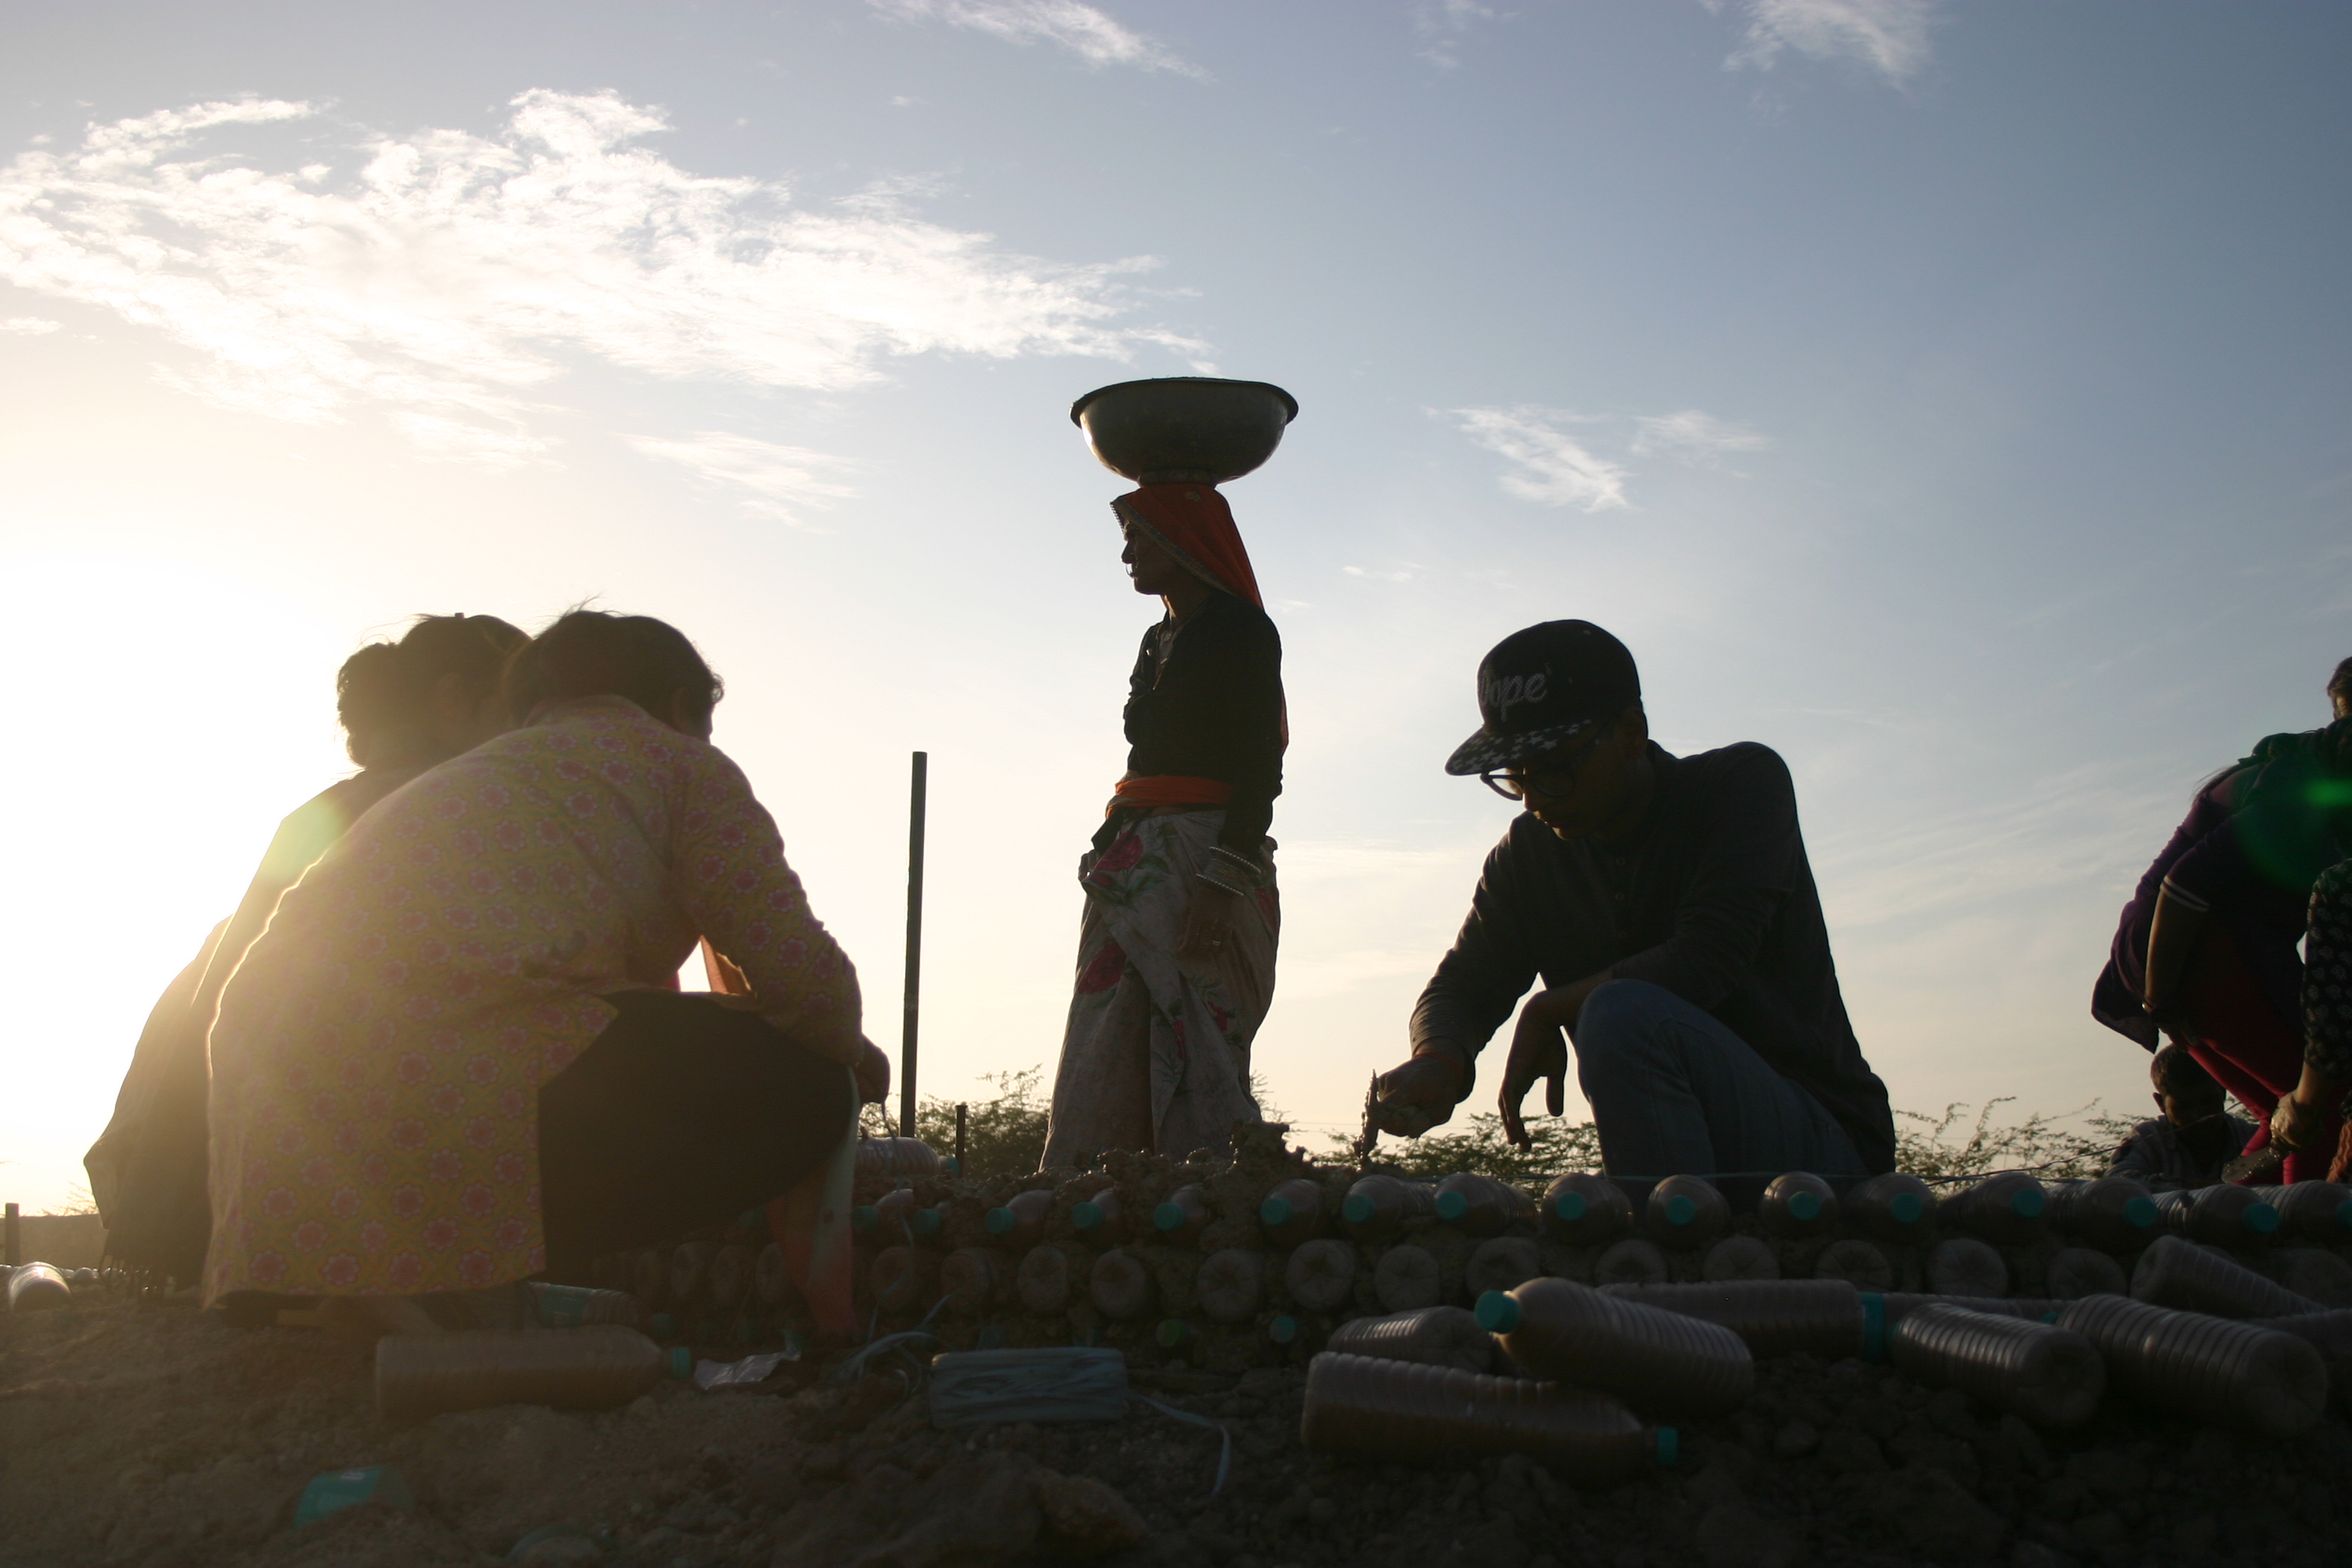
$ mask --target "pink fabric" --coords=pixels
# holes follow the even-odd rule
[[[2232,940],[2216,923],[2209,923],[2199,937],[2182,994],[2183,1003],[2201,1038],[2190,1043],[2190,1054],[2232,1095],[2262,1120],[2245,1152],[2252,1152],[2269,1146],[2268,1117],[2300,1079],[2304,1055],[2302,1032],[2281,1016]],[[2314,1147],[2288,1155],[2277,1179],[2286,1182],[2326,1179],[2342,1133],[2341,1118],[2331,1118]]]

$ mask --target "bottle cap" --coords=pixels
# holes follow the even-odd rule
[[[1163,1348],[1173,1349],[1182,1345],[1190,1335],[1189,1326],[1181,1319],[1171,1318],[1162,1321],[1156,1326],[1155,1340]]]
[[[1895,1195],[1888,1204],[1888,1213],[1898,1224],[1910,1225],[1918,1222],[1925,1212],[1924,1203],[1918,1193],[1902,1192]]]
[[[1507,1334],[1517,1331],[1523,1315],[1520,1305],[1515,1298],[1503,1291],[1487,1291],[1481,1295],[1475,1308],[1475,1316],[1479,1327],[1489,1333]]]
[[[2243,1212],[2242,1220],[2247,1229],[2266,1236],[2274,1233],[2279,1226],[2280,1218],[2277,1209],[2267,1202],[2255,1202]]]
[[[1297,1337],[1298,1326],[1296,1318],[1286,1315],[1276,1315],[1268,1324],[1268,1338],[1276,1344],[1289,1344]]]
[[[1293,1216],[1293,1205],[1286,1198],[1269,1197],[1260,1205],[1259,1217],[1264,1225],[1276,1227],[1287,1225]]]
[[[1817,1218],[1822,1211],[1822,1203],[1819,1194],[1810,1191],[1800,1190],[1790,1196],[1786,1205],[1787,1211],[1799,1221],[1810,1222]]]
[[[2009,1205],[2014,1214],[2022,1218],[2032,1219],[2041,1217],[2046,1205],[2045,1193],[2038,1185],[2021,1186],[2011,1194]]]
[[[2348,1199],[2336,1206],[2334,1218],[2339,1228],[2352,1230],[2352,1199]]]
[[[1679,1456],[1679,1440],[1677,1429],[1670,1426],[1662,1426],[1655,1430],[1654,1454],[1659,1468],[1671,1468],[1677,1463]]]
[[[1560,1221],[1572,1223],[1583,1217],[1588,1208],[1588,1201],[1583,1194],[1572,1191],[1561,1194],[1552,1201],[1552,1212]]]
[[[1156,1228],[1165,1232],[1171,1232],[1181,1229],[1186,1223],[1188,1215],[1183,1206],[1172,1201],[1160,1204],[1153,1212],[1153,1222]]]
[[[2143,1195],[2129,1198],[2122,1210],[2126,1222],[2136,1229],[2148,1229],[2154,1226],[2158,1216],[2158,1206],[2150,1197]]]
[[[667,1352],[667,1370],[672,1378],[682,1382],[690,1378],[693,1369],[693,1358],[691,1351],[684,1345],[670,1347]]]
[[[1863,1292],[1860,1297],[1864,1319],[1862,1357],[1866,1362],[1878,1362],[1884,1360],[1886,1340],[1885,1302],[1883,1293]]]
[[[986,1232],[992,1236],[1003,1236],[1015,1229],[1018,1224],[1018,1218],[1008,1206],[999,1206],[990,1209],[984,1215],[983,1223]]]
[[[941,1157],[940,1164],[943,1173],[950,1175],[961,1174],[961,1161],[955,1156],[950,1155]]]
[[[1073,1227],[1082,1232],[1091,1231],[1099,1227],[1105,1223],[1106,1215],[1103,1207],[1090,1200],[1081,1202],[1074,1205],[1071,1211]]]
[[[1467,1210],[1469,1204],[1467,1196],[1460,1191],[1451,1190],[1438,1194],[1434,1203],[1435,1215],[1442,1220],[1450,1222],[1459,1219]]]
[[[1362,1194],[1349,1194],[1342,1204],[1342,1216],[1350,1225],[1360,1225],[1370,1222],[1374,1216],[1376,1205],[1370,1195]]]
[[[1694,1199],[1685,1194],[1675,1194],[1669,1197],[1664,1206],[1664,1215],[1667,1223],[1679,1227],[1692,1223],[1696,1218],[1697,1206]]]

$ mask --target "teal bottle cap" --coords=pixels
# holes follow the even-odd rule
[[[1295,1210],[1287,1199],[1270,1196],[1262,1203],[1259,1212],[1260,1221],[1266,1226],[1278,1227],[1289,1224]]]
[[[1071,1217],[1074,1227],[1083,1233],[1099,1228],[1105,1222],[1107,1216],[1102,1207],[1091,1200],[1081,1202],[1074,1205],[1071,1211]]]
[[[298,1502],[294,1521],[298,1528],[361,1503],[376,1503],[404,1510],[413,1507],[413,1496],[402,1473],[393,1467],[380,1466],[328,1472],[318,1476],[306,1485]]]
[[[1693,1223],[1696,1215],[1697,1206],[1694,1199],[1685,1194],[1676,1194],[1668,1199],[1664,1207],[1664,1214],[1667,1223],[1679,1227]]]
[[[961,1163],[956,1156],[942,1156],[940,1163],[943,1173],[950,1175],[960,1174]]]
[[[1677,1463],[1679,1456],[1679,1440],[1677,1429],[1669,1426],[1656,1428],[1654,1452],[1655,1461],[1661,1468],[1672,1468]]]
[[[2046,1206],[2045,1192],[2038,1186],[2021,1188],[2012,1194],[2010,1203],[2012,1212],[2021,1218],[2033,1219],[2041,1217]]]
[[[2335,1221],[2339,1228],[2352,1230],[2352,1199],[2348,1199],[2337,1205],[2335,1211]]]
[[[1182,1320],[1171,1318],[1160,1321],[1155,1331],[1156,1341],[1163,1348],[1173,1349],[1182,1345],[1190,1336],[1190,1328]]]
[[[542,1327],[554,1329],[581,1327],[584,1322],[586,1308],[593,1293],[588,1288],[555,1285],[541,1285],[532,1291],[540,1322]]]
[[[1919,1194],[1905,1192],[1896,1194],[1889,1203],[1888,1211],[1892,1217],[1900,1224],[1910,1225],[1918,1222],[1924,1215],[1925,1205]]]
[[[1377,1207],[1370,1194],[1351,1194],[1345,1198],[1342,1206],[1342,1216],[1350,1225],[1361,1225],[1371,1221]]]
[[[1862,1358],[1869,1363],[1884,1360],[1886,1341],[1885,1303],[1883,1293],[1865,1292],[1859,1294],[1864,1316]]]
[[[1475,1316],[1479,1328],[1490,1333],[1506,1334],[1515,1331],[1523,1317],[1520,1304],[1509,1294],[1500,1291],[1488,1291],[1482,1294],[1475,1306]]]
[[[2280,1222],[2280,1216],[2276,1208],[2266,1202],[2257,1202],[2244,1210],[2243,1222],[2247,1228],[2260,1235],[2267,1236],[2276,1231]]]
[[[873,1231],[879,1223],[879,1210],[876,1205],[863,1205],[853,1208],[850,1215],[853,1230],[860,1233]]]
[[[1791,1194],[1786,1205],[1787,1211],[1799,1221],[1810,1222],[1817,1218],[1822,1211],[1822,1203],[1819,1194],[1801,1190]]]
[[[1467,1196],[1459,1191],[1447,1191],[1439,1194],[1434,1200],[1434,1211],[1439,1219],[1449,1222],[1459,1219],[1469,1207]]]
[[[1583,1217],[1588,1209],[1588,1201],[1583,1194],[1572,1191],[1559,1194],[1552,1203],[1552,1211],[1556,1217],[1564,1222],[1572,1223]]]
[[[1188,1216],[1185,1208],[1171,1201],[1162,1203],[1154,1209],[1153,1222],[1156,1228],[1164,1232],[1172,1232],[1180,1229],[1185,1225]]]
[[[1297,1336],[1298,1325],[1296,1319],[1288,1315],[1277,1315],[1268,1324],[1268,1337],[1274,1343],[1286,1345],[1294,1342]]]
[[[910,1217],[910,1228],[915,1235],[927,1237],[939,1234],[944,1222],[938,1207],[917,1209]]]
[[[688,1380],[691,1376],[693,1369],[693,1358],[691,1351],[684,1345],[670,1347],[667,1352],[667,1372],[672,1378],[680,1381]]]
[[[1017,1218],[1008,1206],[997,1206],[987,1211],[983,1220],[984,1228],[991,1236],[1002,1236],[1013,1231],[1018,1224]]]
[[[2129,1199],[2124,1206],[2123,1214],[2126,1223],[2136,1229],[2148,1229],[2154,1226],[2158,1216],[2158,1206],[2149,1196],[2138,1196]]]

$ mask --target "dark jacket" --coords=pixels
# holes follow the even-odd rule
[[[1263,611],[1233,595],[1217,592],[1181,626],[1165,620],[1146,631],[1131,677],[1124,721],[1129,773],[1208,778],[1226,784],[1232,791],[1219,843],[1256,861],[1260,857],[1281,783],[1284,717],[1280,635]]]
[[[1553,987],[1601,972],[1656,984],[1710,1013],[1836,1117],[1871,1172],[1892,1170],[1895,1142],[1886,1089],[1864,1059],[1842,1002],[1818,895],[1799,830],[1792,781],[1779,754],[1758,743],[1741,743],[1682,759],[1651,746],[1657,791],[1643,824],[1621,842],[1562,841],[1532,816],[1522,813],[1487,858],[1469,919],[1422,995],[1412,1020],[1415,1046],[1440,1041],[1468,1057],[1483,1047],[1537,976]]]

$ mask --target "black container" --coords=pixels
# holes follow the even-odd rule
[[[1073,403],[1071,416],[1103,466],[1139,484],[1179,483],[1219,484],[1254,471],[1272,456],[1299,405],[1290,395],[1271,384],[1206,377],[1164,377],[1118,384],[1093,391]]]

